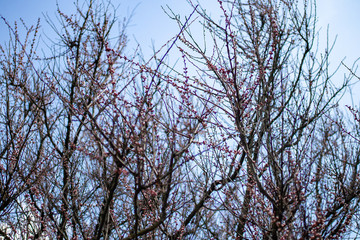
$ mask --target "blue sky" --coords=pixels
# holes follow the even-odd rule
[[[130,41],[130,47],[135,47],[137,40],[142,47],[145,54],[151,54],[152,44],[157,48],[165,44],[167,40],[177,34],[178,30],[176,23],[168,18],[161,7],[167,5],[177,13],[185,16],[190,14],[191,10],[185,0],[113,0],[114,5],[121,4],[118,13],[120,18],[132,16],[127,31]],[[318,24],[322,31],[320,47],[325,47],[327,25],[329,25],[330,41],[335,39],[337,34],[337,40],[331,58],[331,63],[334,68],[346,57],[345,62],[350,67],[356,59],[360,57],[360,29],[359,25],[360,19],[360,1],[356,0],[317,0]],[[16,20],[23,18],[25,22],[35,24],[38,17],[42,18],[41,24],[45,33],[51,31],[43,19],[43,13],[53,16],[56,12],[56,0],[0,0],[0,15],[4,16],[11,24]],[[65,13],[71,11],[73,4],[73,0],[63,0],[58,3]],[[360,96],[360,84],[353,85],[354,105],[359,106]],[[1,20],[0,25],[0,42],[2,43],[7,39],[8,35],[5,24]],[[209,9],[216,9],[217,4],[215,0],[202,0],[203,6]],[[335,76],[334,81],[341,81],[346,70],[342,66],[339,71]],[[341,104],[352,104],[350,98],[346,97]]]

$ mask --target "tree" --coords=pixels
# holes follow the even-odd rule
[[[223,144],[233,152],[232,157],[222,158],[211,157],[205,160],[220,168],[206,171],[221,173],[212,181],[222,192],[218,194],[223,200],[217,205],[217,209],[224,209],[214,214],[214,222],[209,226],[216,226],[213,232],[220,228],[224,234],[218,238],[269,238],[273,239],[324,238],[339,238],[351,222],[351,218],[357,208],[358,189],[354,187],[357,181],[357,154],[346,154],[346,161],[330,149],[335,134],[341,134],[342,128],[332,131],[334,123],[339,121],[327,119],[336,105],[336,98],[346,84],[337,89],[330,82],[331,75],[328,71],[328,50],[319,58],[314,49],[317,35],[315,24],[316,16],[311,2],[297,3],[293,1],[248,1],[244,3],[240,1],[224,3],[219,1],[220,8],[223,12],[223,23],[219,24],[210,18],[204,10],[197,12],[204,20],[204,26],[214,41],[201,43],[190,32],[183,34],[182,41],[187,49],[186,60],[200,71],[198,90],[207,95],[204,99],[217,110],[218,117],[214,116],[211,123],[218,132],[212,135],[219,138],[216,144]],[[349,146],[345,140],[337,153],[347,152]],[[219,135],[232,140],[221,141]],[[215,189],[209,188],[207,194],[214,193]],[[220,105],[216,98],[221,99]]]
[[[218,1],[222,21],[213,20],[201,6],[191,3],[194,11],[182,22],[178,15],[170,16],[179,23],[179,34],[169,41],[167,48],[161,49],[148,62],[124,52],[126,45],[125,22],[119,33],[115,33],[116,14],[110,2],[89,1],[83,5],[76,5],[76,13],[70,16],[58,10],[58,24],[48,19],[59,39],[51,43],[51,57],[41,58],[35,54],[38,27],[28,29],[28,35],[35,34],[32,40],[21,41],[16,28],[9,26],[11,38],[8,46],[1,46],[1,86],[4,96],[2,106],[1,184],[0,233],[5,239],[230,239],[334,239],[357,233],[356,221],[359,211],[359,192],[358,181],[359,151],[356,132],[347,134],[350,125],[344,122],[337,104],[348,81],[338,88],[332,85],[328,62],[330,48],[320,55],[315,47],[317,39],[315,3],[310,1],[274,0]],[[176,48],[181,55],[182,63],[171,67],[165,61]],[[201,20],[204,36],[191,35],[196,15]]]
[[[1,58],[1,112],[0,116],[1,120],[1,126],[0,195],[0,216],[2,224],[0,231],[0,235],[6,239],[10,239],[2,227],[6,224],[11,227],[25,230],[32,219],[30,207],[26,203],[30,198],[28,192],[36,193],[36,184],[42,181],[46,169],[47,161],[45,161],[51,153],[45,146],[48,137],[43,127],[42,109],[46,109],[50,100],[47,91],[41,83],[40,79],[36,75],[36,69],[34,69],[32,60],[35,56],[35,47],[39,26],[39,22],[36,27],[29,28],[23,44],[19,44],[19,34],[17,26],[13,31],[7,50],[4,46],[0,46]],[[29,234],[29,232],[23,234]]]

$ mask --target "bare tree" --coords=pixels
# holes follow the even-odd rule
[[[208,125],[215,126],[207,131],[208,141],[204,144],[214,147],[208,150],[215,153],[209,158],[204,158],[202,165],[212,165],[201,174],[215,173],[209,183],[202,182],[205,189],[199,204],[195,204],[191,213],[187,215],[183,222],[188,232],[201,232],[198,227],[204,225],[203,233],[207,238],[230,239],[258,238],[269,239],[299,239],[338,238],[351,229],[351,220],[358,207],[357,172],[358,165],[356,152],[340,158],[341,152],[348,151],[349,145],[344,141],[337,151],[327,151],[335,135],[344,133],[342,128],[332,127],[339,119],[327,120],[332,118],[339,95],[348,82],[338,89],[331,83],[328,62],[330,47],[320,54],[316,48],[317,39],[315,3],[308,1],[301,3],[293,1],[218,1],[223,14],[221,23],[212,19],[203,9],[196,12],[203,18],[204,42],[188,31],[181,36],[187,63],[197,69],[199,76],[193,79],[191,86],[198,90],[196,96],[216,110],[217,114],[212,116]],[[200,207],[207,208],[205,203],[211,199],[217,203],[211,203],[210,217],[191,225],[190,220],[205,213],[199,211],[194,214]],[[216,153],[214,146],[223,145],[223,151],[230,152],[228,157]]]
[[[138,58],[138,52],[128,56],[124,51],[127,41],[124,22],[116,34],[116,13],[111,2],[89,1],[82,5],[77,4],[75,14],[68,15],[58,10],[57,22],[47,19],[59,38],[51,43],[51,54],[41,58],[35,54],[38,27],[28,29],[28,36],[35,35],[22,41],[16,29],[9,25],[11,37],[8,46],[1,46],[1,85],[3,97],[1,117],[0,208],[0,235],[6,239],[293,239],[327,239],[342,238],[357,230],[359,188],[358,183],[359,150],[356,131],[350,133],[337,105],[347,81],[340,88],[332,85],[328,62],[331,46],[321,54],[316,48],[317,40],[315,2],[241,0],[235,1],[218,1],[221,20],[212,19],[203,8],[189,1],[193,8],[183,23],[177,15],[170,16],[179,23],[179,33],[148,61]],[[181,62],[173,67],[168,66],[166,60],[176,49],[181,55]],[[204,36],[192,35],[192,29],[200,18]]]
[[[0,235],[5,239],[11,239],[7,234],[7,230],[20,229],[24,229],[16,236],[25,238],[30,235],[35,233],[41,226],[34,222],[34,217],[31,213],[31,207],[28,203],[32,201],[33,196],[28,194],[29,191],[37,193],[37,184],[43,180],[46,169],[47,162],[43,161],[51,154],[51,150],[46,148],[46,143],[48,140],[48,136],[43,126],[43,117],[42,113],[43,109],[47,108],[51,100],[47,89],[41,82],[34,67],[36,55],[35,48],[39,27],[39,23],[35,26],[28,29],[23,22],[20,26],[16,25],[15,28],[10,28],[10,39],[7,45],[0,46],[1,64],[0,86],[1,90],[1,101],[0,126],[1,130],[0,177],[0,216],[1,222]],[[25,40],[20,44],[20,35],[24,35]],[[19,34],[22,29],[27,34]]]

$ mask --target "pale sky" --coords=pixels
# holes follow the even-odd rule
[[[135,47],[137,43],[133,40],[136,39],[142,47],[145,55],[152,52],[151,47],[153,43],[157,49],[164,44],[179,31],[175,22],[168,18],[161,8],[167,5],[176,13],[180,13],[184,17],[190,15],[191,9],[185,0],[113,0],[114,5],[121,4],[118,13],[120,18],[129,17],[133,11],[130,24],[127,30],[128,37],[130,38],[130,47]],[[318,24],[318,28],[321,28],[321,40],[320,47],[325,47],[327,25],[329,25],[330,41],[334,40],[337,34],[337,41],[331,56],[331,64],[335,68],[345,56],[346,58],[344,62],[351,67],[355,60],[360,57],[360,29],[359,25],[360,19],[360,0],[317,0]],[[24,19],[26,23],[31,23],[35,24],[38,17],[42,18],[41,24],[45,33],[51,31],[43,19],[43,13],[47,13],[50,16],[54,16],[56,9],[56,0],[0,0],[0,14],[8,20],[11,24],[20,17]],[[66,12],[71,12],[74,0],[58,0],[60,7]],[[353,86],[352,92],[355,100],[354,105],[358,107],[360,99],[360,83]],[[2,43],[7,39],[8,35],[5,24],[2,20],[0,23],[0,40]],[[205,7],[216,12],[216,8],[217,4],[216,0],[201,0]],[[346,71],[344,67],[341,67],[339,72],[335,76],[334,81],[342,81],[343,75]],[[350,98],[346,97],[341,104],[351,104]]]

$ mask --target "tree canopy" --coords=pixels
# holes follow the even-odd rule
[[[40,55],[38,49],[40,24],[28,26],[24,23],[12,26],[3,18],[10,31],[9,42],[0,46],[0,236],[4,239],[341,239],[358,236],[360,159],[359,111],[353,106],[339,106],[338,102],[351,82],[351,76],[338,85],[333,82],[328,63],[332,45],[323,50],[318,48],[318,36],[315,1],[275,0],[253,0],[217,1],[221,19],[213,19],[202,5],[189,1],[193,11],[183,18],[170,11],[168,21],[176,21],[179,27],[178,34],[171,39],[149,59],[142,58],[139,49],[129,55],[125,28],[117,32],[116,8],[108,1],[89,0],[77,5],[75,13],[64,13],[59,8],[56,18],[46,19],[58,37],[47,41],[46,54]],[[169,64],[174,51],[180,56],[176,64]],[[202,24],[201,33],[191,31],[196,23]],[[348,72],[356,77],[352,69]]]

